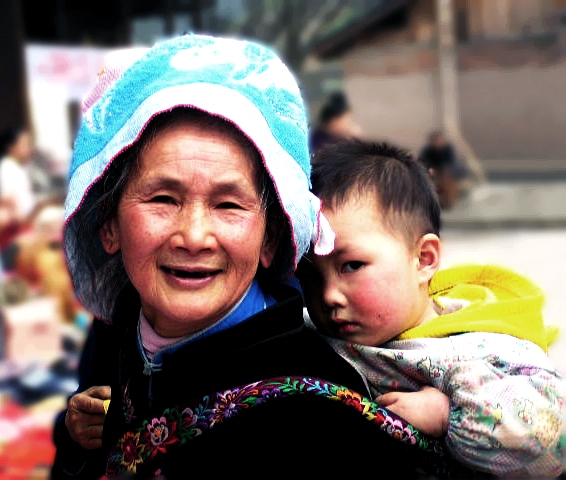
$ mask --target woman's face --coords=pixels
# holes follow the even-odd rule
[[[140,169],[129,181],[119,202],[117,217],[106,224],[101,231],[102,242],[107,252],[114,253],[120,250],[128,276],[140,295],[144,314],[160,335],[170,337],[186,335],[196,332],[216,322],[231,310],[243,295],[255,276],[259,262],[266,268],[271,264],[277,244],[268,239],[264,212],[254,170],[254,159],[238,141],[217,127],[203,127],[187,121],[170,127],[156,136],[140,154]]]

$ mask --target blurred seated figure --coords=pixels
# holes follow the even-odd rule
[[[33,213],[32,228],[28,234],[20,236],[17,241],[17,250],[14,273],[27,281],[37,294],[57,297],[62,320],[72,325],[80,310],[79,305],[75,297],[62,246],[63,241],[64,209],[63,205],[55,202],[46,204]]]
[[[29,216],[35,207],[36,201],[29,170],[30,161],[32,157],[33,147],[31,132],[27,127],[19,126],[4,128],[0,133],[0,199],[4,202],[12,202],[16,219],[24,222]]]
[[[13,244],[16,237],[28,227],[29,217],[36,204],[36,200],[30,175],[29,167],[33,149],[31,132],[26,126],[12,126],[1,129],[0,134],[0,245],[1,259],[4,271],[11,269],[13,260]]]
[[[321,147],[329,143],[333,143],[350,138],[357,138],[361,136],[362,132],[361,128],[354,120],[351,106],[348,101],[346,94],[342,91],[337,91],[330,94],[320,110],[318,118],[318,125],[312,131],[309,139],[310,143],[311,158]]]
[[[440,204],[443,210],[447,210],[451,209],[466,191],[468,180],[471,176],[471,172],[465,164],[458,156],[453,146],[447,139],[443,131],[436,130],[429,135],[427,143],[420,152],[419,159],[429,171],[436,186]]]

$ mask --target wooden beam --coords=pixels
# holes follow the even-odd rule
[[[22,10],[20,0],[0,0],[0,56],[2,63],[0,70],[0,128],[15,125],[29,125],[29,116],[25,72]]]
[[[436,11],[438,39],[438,99],[440,116],[439,123],[454,143],[456,148],[461,152],[478,181],[485,181],[485,176],[482,164],[473,150],[466,140],[461,129],[459,104],[457,50],[453,5],[453,0],[436,0]]]

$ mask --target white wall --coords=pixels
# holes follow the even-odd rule
[[[95,83],[102,68],[104,59],[109,50],[105,49],[80,47],[69,47],[31,44],[25,48],[27,86],[30,109],[30,114],[36,147],[52,158],[54,173],[67,173],[74,133],[69,110],[71,102],[80,102]]]
[[[436,109],[433,89],[435,85],[433,75],[426,73],[417,73],[413,74],[378,77],[366,75],[354,75],[345,77],[345,89],[351,101],[355,118],[364,130],[364,136],[374,139],[391,141],[402,147],[414,150],[419,150],[427,135],[435,127]]]

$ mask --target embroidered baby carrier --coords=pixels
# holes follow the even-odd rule
[[[151,472],[155,476],[160,475],[166,454],[243,411],[276,399],[299,395],[315,395],[324,397],[331,401],[337,401],[359,412],[367,421],[371,422],[394,441],[402,442],[414,448],[415,462],[420,471],[446,478],[463,478],[455,475],[457,469],[446,452],[441,440],[425,435],[397,415],[355,392],[341,386],[315,378],[301,377],[279,377],[264,380],[205,396],[196,401],[164,410],[161,415],[130,424],[129,430],[124,433],[108,454],[106,476],[111,477],[126,473]]]

